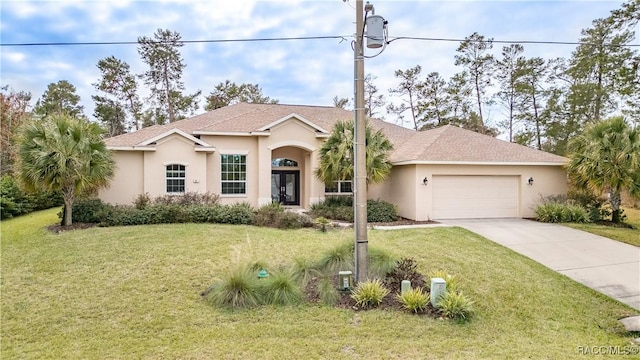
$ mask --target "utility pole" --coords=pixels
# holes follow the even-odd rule
[[[364,11],[363,0],[357,0],[356,5],[356,37],[354,49],[354,69],[355,111],[354,132],[355,136],[354,147],[355,166],[354,167],[354,178],[355,182],[354,191],[355,264],[355,279],[356,283],[367,280],[368,274],[368,244],[367,221],[367,195],[366,172],[366,137],[365,133],[364,82]]]
[[[365,281],[368,276],[368,245],[367,222],[367,181],[366,158],[366,130],[364,88],[364,35],[365,21],[367,28],[367,47],[381,50],[376,56],[383,52],[387,43],[387,22],[382,16],[374,15],[374,7],[368,2],[363,7],[363,0],[356,0],[356,39],[354,43],[354,85],[355,111],[354,132],[355,136],[354,147],[354,158],[355,162],[354,171],[354,217],[355,239],[355,282]],[[368,16],[369,12],[373,16]]]

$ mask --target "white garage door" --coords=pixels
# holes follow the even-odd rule
[[[495,218],[518,217],[518,176],[433,176],[433,219],[475,218]]]

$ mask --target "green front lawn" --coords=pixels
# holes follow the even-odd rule
[[[397,255],[415,257],[423,273],[442,268],[462,278],[461,289],[476,300],[476,316],[466,324],[392,311],[355,311],[312,305],[284,308],[265,307],[233,312],[216,309],[202,300],[200,294],[232,263],[261,259],[272,265],[286,264],[295,256],[315,256],[343,241],[353,239],[353,230],[336,230],[324,233],[311,229],[288,231],[255,227],[187,224],[87,229],[53,234],[42,228],[58,220],[53,209],[2,222],[1,262],[1,358],[51,359],[70,358],[178,358],[201,359],[365,358],[369,359],[414,358],[584,358],[577,349],[592,346],[628,346],[635,334],[626,333],[616,319],[638,313],[626,306],[587,288],[499,245],[459,228],[440,228],[369,232],[370,244],[387,250]]]
[[[595,224],[582,224],[570,223],[562,224],[570,227],[588,232],[637,246],[640,246],[640,209],[625,208],[623,213],[627,216],[626,223],[634,226],[634,229],[626,228],[620,228]]]

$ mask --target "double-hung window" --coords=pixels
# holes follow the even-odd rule
[[[185,185],[186,171],[184,165],[176,164],[171,164],[166,166],[166,193],[185,193]]]
[[[229,195],[238,194],[246,194],[246,155],[232,154],[221,154],[221,194]]]

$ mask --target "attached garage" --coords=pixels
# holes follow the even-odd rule
[[[447,125],[439,128],[417,132],[410,138],[397,140],[394,144],[399,144],[390,158],[393,165],[390,181],[369,193],[371,197],[384,199],[397,205],[400,216],[411,219],[420,220],[491,218],[527,218],[535,216],[535,208],[542,198],[551,195],[565,194],[567,190],[567,176],[564,167],[566,158],[505,141],[454,126]]]
[[[473,218],[499,218],[518,217],[519,201],[519,176],[486,176],[434,175],[432,183],[433,219]]]

